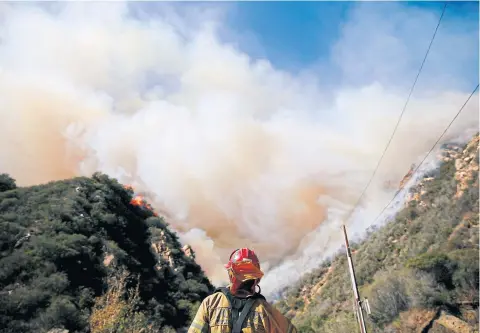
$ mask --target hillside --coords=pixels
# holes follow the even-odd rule
[[[175,332],[188,325],[201,300],[212,291],[212,286],[194,259],[194,253],[188,248],[182,248],[176,235],[169,230],[165,222],[144,206],[135,204],[132,190],[101,174],[96,174],[91,178],[77,178],[30,187],[16,188],[14,180],[4,173],[0,178],[0,333],[83,332],[101,333],[108,332]]]
[[[452,144],[442,146],[441,165],[439,169],[427,175],[412,189],[405,206],[392,221],[381,227],[370,230],[365,240],[352,246],[353,258],[361,296],[368,298],[372,314],[366,318],[369,332],[454,332],[459,333],[478,332],[479,242],[478,221],[479,201],[478,166],[479,154],[479,137],[477,134],[464,148]],[[298,283],[287,290],[285,298],[276,304],[297,326],[301,332],[359,332],[353,312],[352,293],[345,253],[341,251],[329,262],[323,263],[319,268],[303,277]]]

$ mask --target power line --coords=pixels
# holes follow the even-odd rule
[[[357,200],[354,206],[350,211],[345,220],[346,222],[358,206],[371,183],[378,170],[381,163],[388,149],[402,119],[410,99],[419,77],[422,71],[427,58],[434,40],[436,36],[437,32],[443,18],[448,2],[445,2],[442,12],[428,47],[416,77],[410,91],[404,106],[395,126],[393,131],[385,148],[367,184],[364,188],[360,196]]]
[[[345,243],[349,265],[352,283],[355,299],[355,308],[361,333],[366,333],[366,329],[363,314],[362,302],[365,302],[360,300],[360,297],[356,283],[355,274],[351,257],[349,245],[345,227],[345,224],[343,224],[343,230],[345,239]],[[475,93],[479,87],[479,83],[477,85],[465,102],[456,114],[429,151],[425,156],[420,163],[415,169],[412,174],[413,175],[416,173],[446,133],[453,123],[458,117],[465,107],[471,98]],[[401,189],[398,189],[392,198],[377,216],[371,225],[373,225],[395,199],[401,191]],[[366,302],[367,306],[368,306],[368,301]]]
[[[412,173],[413,176],[419,169],[437,145],[438,143],[442,138],[460,114],[471,98],[477,90],[479,88],[479,84],[477,84],[477,85],[458,112],[457,113],[437,140],[432,147]],[[401,191],[401,189],[398,189],[392,198],[377,216],[373,222],[372,225],[376,222],[388,207],[395,199]]]

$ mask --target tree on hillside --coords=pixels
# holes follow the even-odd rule
[[[14,179],[7,174],[6,173],[2,173],[1,175],[0,173],[0,192],[2,192],[15,189],[16,188],[16,184]]]

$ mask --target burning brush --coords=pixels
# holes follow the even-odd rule
[[[148,203],[143,195],[139,194],[134,194],[133,198],[131,199],[130,204],[136,206],[146,209],[152,212],[154,216],[158,216],[158,215],[154,210],[152,206]],[[128,190],[132,190],[135,193],[133,186],[129,185],[125,185],[124,188]]]

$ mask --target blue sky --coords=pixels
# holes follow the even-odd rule
[[[339,38],[342,25],[348,20],[354,10],[361,6],[372,10],[380,8],[386,12],[395,11],[400,7],[407,12],[419,9],[433,13],[438,18],[445,2],[424,2],[416,1],[410,2],[384,3],[374,2],[368,3],[332,1],[333,2],[238,2],[230,9],[226,20],[230,28],[234,29],[241,35],[255,36],[254,47],[252,47],[252,40],[239,38],[236,42],[240,48],[253,57],[265,57],[277,67],[289,70],[295,70],[312,64],[322,59],[327,59],[333,43]],[[450,2],[443,20],[443,26],[459,30],[478,27],[478,2]],[[433,33],[433,29],[429,29],[429,37]]]
[[[356,4],[349,2],[240,2],[230,11],[227,19],[230,26],[240,32],[249,32],[256,37],[263,50],[262,54],[258,54],[259,50],[252,49],[240,40],[240,48],[246,49],[252,57],[265,56],[276,66],[291,69],[302,67],[326,56],[330,46],[339,36],[340,23],[346,18],[346,13]]]

